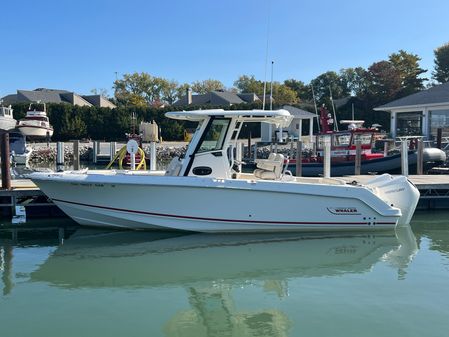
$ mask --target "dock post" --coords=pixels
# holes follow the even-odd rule
[[[131,153],[130,156],[131,161],[130,165],[130,169],[134,171],[136,168],[136,158],[135,153]]]
[[[57,146],[56,165],[56,169],[58,172],[64,170],[64,142],[57,142]]]
[[[110,160],[111,162],[114,158],[116,153],[116,142],[110,142]]]
[[[388,141],[385,141],[384,144],[384,157],[387,157],[388,156],[389,146],[389,145]]]
[[[324,160],[323,164],[323,168],[324,178],[330,178],[331,174],[331,141],[330,137],[325,137],[324,142],[324,156],[323,160]]]
[[[9,136],[7,132],[6,132],[1,135],[1,167],[2,185],[2,189],[10,190],[11,188],[11,183],[10,160]]]
[[[79,140],[75,140],[73,143],[73,162],[74,170],[79,170],[80,168],[80,157]]]
[[[408,168],[408,145],[407,138],[403,138],[402,140],[401,138],[401,171],[402,175],[407,176],[409,175]]]
[[[250,159],[251,157],[251,151],[252,141],[252,137],[251,132],[249,132],[248,141],[248,157],[246,158]]]
[[[298,177],[302,176],[302,141],[300,140],[297,141],[296,152],[296,176]]]
[[[437,131],[437,142],[436,147],[439,149],[443,148],[442,147],[442,128],[438,128]]]
[[[361,173],[361,157],[362,153],[361,142],[360,138],[355,141],[356,146],[355,165],[355,175],[360,175]]]
[[[253,160],[255,164],[256,162],[258,153],[256,152],[258,151],[257,142],[254,143],[254,147]]]
[[[93,141],[93,163],[96,164],[97,164],[98,149],[97,145],[98,141]]]
[[[150,170],[152,171],[156,170],[156,142],[151,142],[150,145]]]
[[[423,154],[424,146],[423,139],[421,138],[419,138],[417,144],[417,175],[422,175],[423,173]]]

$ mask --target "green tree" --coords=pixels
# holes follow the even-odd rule
[[[207,80],[193,82],[191,86],[192,91],[198,94],[203,94],[207,93],[211,91],[219,90],[223,90],[225,88],[224,87],[223,83],[218,80],[211,79],[207,79]]]
[[[254,75],[242,75],[234,82],[234,86],[237,88],[240,93],[254,93],[260,96],[264,94],[263,93],[264,84],[262,81],[256,80]],[[268,89],[267,92],[269,91]]]
[[[398,94],[398,97],[406,96],[417,92],[424,89],[424,81],[428,80],[419,76],[428,71],[419,67],[419,61],[422,59],[417,55],[408,53],[401,49],[398,53],[394,53],[389,56],[389,60],[394,67],[398,72],[399,76],[401,80],[401,89]]]
[[[311,81],[311,85],[314,87],[315,96],[318,101],[322,103],[326,102],[328,97],[330,97],[330,88],[332,92],[332,97],[335,99],[342,98],[350,95],[350,91],[345,82],[343,82],[340,76],[334,71],[329,71],[320,75]]]
[[[440,83],[444,83],[449,82],[449,42],[434,50],[435,60],[434,58],[435,65],[435,69],[432,74],[434,79]]]
[[[273,85],[273,94],[274,102],[278,105],[289,104],[293,104],[298,102],[298,97],[296,91],[293,90],[289,87],[285,85],[278,82],[274,82]]]
[[[352,95],[357,96],[362,96],[366,91],[368,87],[367,72],[364,68],[360,67],[352,68],[341,69],[339,73],[340,81],[342,87]]]
[[[302,101],[309,102],[313,101],[313,96],[311,86],[309,85],[304,84],[304,82],[294,79],[288,79],[284,81],[284,85],[292,90],[296,92],[297,97],[299,101]]]
[[[395,99],[402,88],[401,84],[402,80],[399,72],[390,61],[381,61],[372,64],[368,69],[367,74],[367,80],[369,84],[365,95],[365,99],[368,99],[374,106],[386,103]]]

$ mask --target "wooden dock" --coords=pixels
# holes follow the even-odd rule
[[[65,217],[64,213],[60,211],[32,181],[27,179],[21,179],[17,180],[12,180],[12,190],[0,190],[0,217],[10,219],[14,213],[15,206],[24,206],[28,217]],[[418,209],[449,209],[449,175],[438,175],[411,175],[407,178],[418,188],[421,194]],[[356,181],[363,184],[375,176],[369,175],[355,175],[351,176],[340,177],[348,182]]]

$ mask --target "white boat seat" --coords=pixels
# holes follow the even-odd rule
[[[271,153],[267,159],[260,159],[255,162],[257,167],[254,172],[254,176],[261,179],[268,180],[275,180],[280,179],[283,171],[284,159],[284,155],[280,154]]]
[[[166,176],[178,176],[180,171],[182,167],[182,162],[177,155],[171,161],[168,166],[165,173]]]

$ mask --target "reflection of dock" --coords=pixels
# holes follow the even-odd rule
[[[32,217],[37,215],[44,216],[65,216],[44,194],[31,180],[25,179],[12,180],[12,190],[0,190],[0,207],[2,216],[10,218],[15,206],[25,206],[28,216]],[[420,201],[418,205],[418,209],[449,209],[449,175],[412,175],[408,178],[414,183],[421,193]],[[374,177],[372,175],[342,176],[341,178],[349,183],[355,181],[363,184]]]

